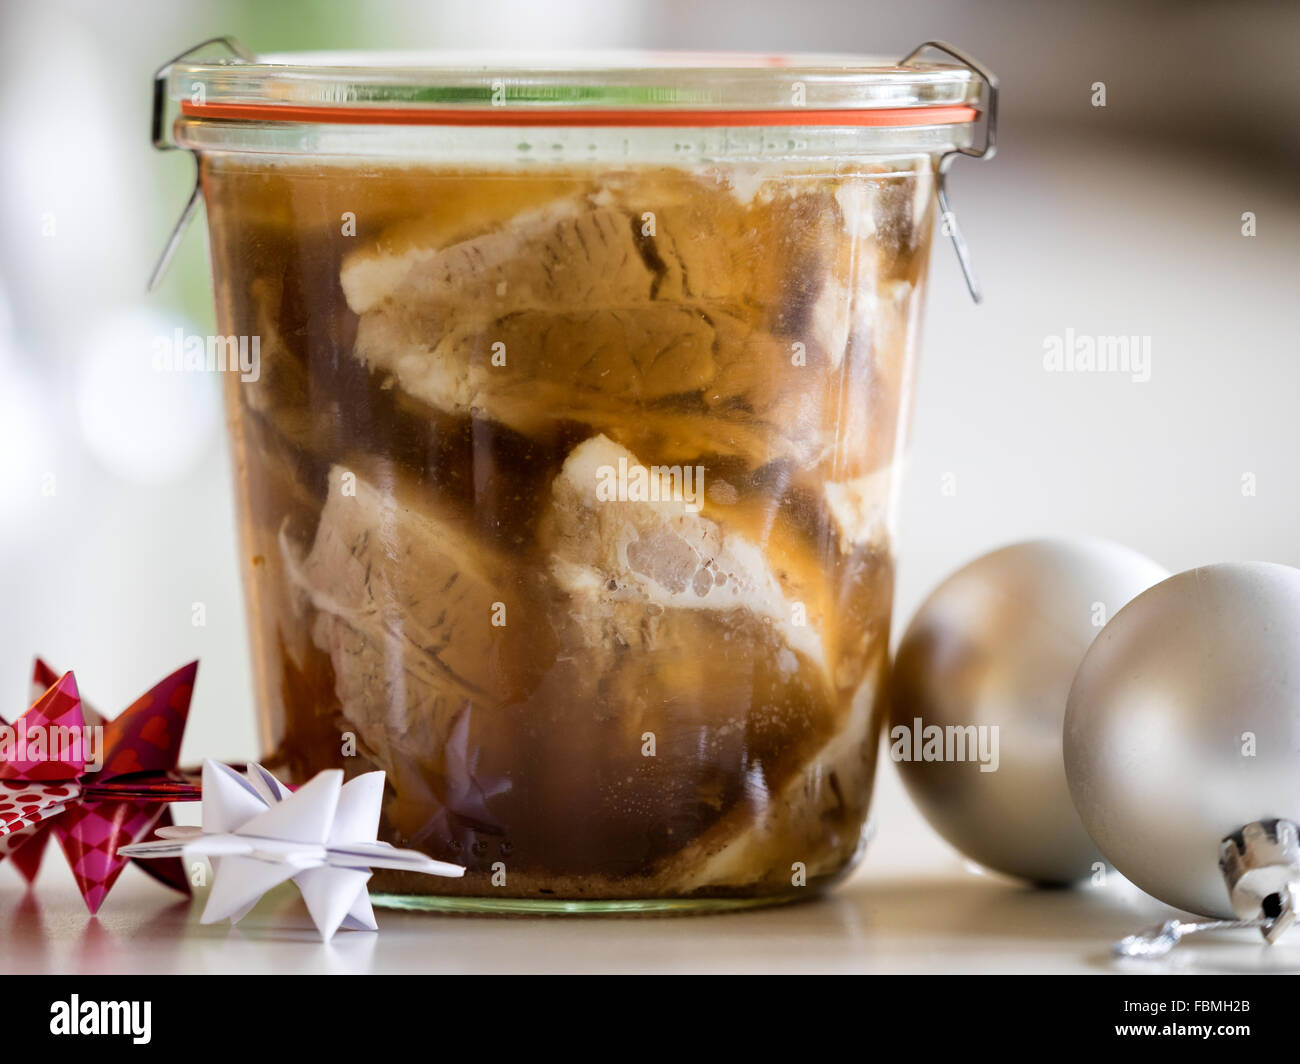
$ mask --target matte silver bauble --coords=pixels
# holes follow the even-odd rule
[[[1073,808],[1065,779],[1061,743],[1066,701],[1077,666],[1106,620],[1140,592],[1168,576],[1167,570],[1134,550],[1104,540],[1056,539],[1018,543],[983,556],[946,579],[921,606],[901,641],[895,661],[887,748],[922,813],[941,836],[971,859],[994,870],[1035,882],[1066,883],[1086,877],[1101,858]]]
[[[1179,573],[1140,595],[1111,620],[1084,658],[1069,697],[1063,746],[1070,790],[1084,824],[1113,867],[1145,891],[1175,907],[1210,916],[1232,918],[1233,909],[1219,864],[1222,840],[1253,823],[1281,818],[1300,822],[1300,569],[1269,563],[1225,563]]]

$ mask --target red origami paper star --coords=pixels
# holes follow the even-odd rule
[[[51,831],[57,837],[91,914],[95,913],[129,860],[116,854],[119,847],[144,839],[154,828],[172,823],[166,802],[198,799],[198,784],[176,769],[198,662],[193,662],[172,673],[110,722],[81,701],[72,672],[59,677],[38,658],[32,678],[36,701],[9,730],[24,740],[0,745],[0,859],[8,855],[28,882],[34,880]],[[143,869],[165,885],[189,894],[189,882],[180,859],[140,864]],[[102,751],[98,766],[86,763],[84,744],[69,740],[83,726],[102,729]]]

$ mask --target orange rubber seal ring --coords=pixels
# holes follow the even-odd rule
[[[705,110],[701,109],[656,110],[608,109],[527,110],[504,108],[418,108],[303,106],[267,104],[197,104],[183,100],[179,109],[184,116],[201,119],[254,120],[312,123],[510,127],[767,127],[813,126],[898,127],[970,123],[976,121],[979,110],[965,105],[870,109]]]

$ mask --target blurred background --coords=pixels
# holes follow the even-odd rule
[[[207,36],[232,33],[253,49],[611,47],[857,51],[899,58],[926,38],[946,39],[984,60],[1002,79],[1001,149],[993,163],[959,162],[950,185],[987,297],[972,306],[948,243],[936,241],[901,533],[896,632],[931,588],[955,566],[1000,543],[1042,534],[1083,533],[1119,539],[1173,568],[1251,557],[1299,565],[1297,282],[1300,278],[1299,4],[1121,1],[1059,5],[1016,0],[886,3],[869,0],[578,0],[461,2],[164,2],[160,0],[0,0],[0,574],[0,714],[11,718],[23,709],[32,654],[76,671],[85,697],[112,715],[164,674],[194,656],[203,661],[184,755],[242,759],[258,754],[234,533],[231,477],[215,375],[152,373],[149,340],[179,327],[201,335],[213,332],[204,225],[192,226],[160,292],[145,295],[145,278],[193,183],[193,164],[181,153],[158,155],[149,146],[150,75],[158,64]],[[882,771],[877,838],[862,875],[958,864],[958,858],[924,826],[888,766]],[[1044,338],[1074,333],[1151,336],[1151,378],[1044,371]]]

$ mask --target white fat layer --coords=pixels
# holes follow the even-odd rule
[[[893,466],[887,466],[862,477],[846,481],[825,483],[823,490],[826,506],[838,529],[841,552],[847,553],[857,546],[867,546],[883,550],[888,548],[891,538],[889,515],[891,511],[891,493],[897,480]]]

